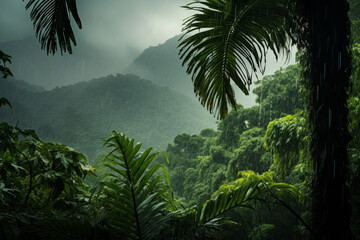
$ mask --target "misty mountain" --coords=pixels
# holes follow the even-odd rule
[[[182,60],[180,60],[179,51],[178,47],[180,35],[178,35],[157,46],[153,46],[146,49],[141,53],[139,57],[134,60],[134,62],[125,69],[125,73],[132,73],[148,79],[161,86],[166,86],[173,90],[177,91],[194,99],[195,94],[194,94],[191,76],[186,73],[186,66],[182,67]],[[281,67],[284,67],[290,64],[294,63],[294,56],[290,56],[290,60],[284,65],[284,60],[277,62],[274,55],[270,52],[268,53],[266,68],[264,74],[258,74],[259,79],[266,75],[271,75]],[[237,102],[246,107],[249,107],[255,105],[255,96],[250,90],[250,96],[245,96],[235,85],[234,88],[237,98]],[[258,80],[255,76],[253,80]]]
[[[178,40],[181,36],[176,36],[157,46],[153,46],[146,49],[140,55],[125,71],[127,73],[132,73],[140,76],[146,79],[148,79],[161,86],[165,86],[182,93],[190,97],[194,96],[193,86],[191,81],[191,77],[186,73],[186,68],[182,66],[182,63],[179,57],[177,47],[179,43]]]
[[[77,150],[85,153],[91,158],[97,154],[102,145],[100,138],[110,135],[112,130],[125,133],[135,139],[141,139],[144,145],[163,149],[177,134],[185,132],[190,133],[197,133],[204,128],[215,127],[215,119],[200,106],[192,101],[187,97],[164,87],[160,87],[147,80],[143,80],[134,75],[122,75],[118,74],[63,87],[59,87],[49,91],[34,91],[35,87],[27,88],[19,88],[16,80],[10,79],[0,79],[0,95],[8,98],[14,108],[0,107],[0,122],[6,121],[24,128],[34,128],[44,140],[57,141],[69,145]]]
[[[41,86],[47,89],[51,89],[57,86],[64,86],[86,80],[101,77],[109,74],[121,72],[127,64],[128,64],[138,55],[138,50],[128,48],[125,52],[121,46],[110,49],[103,47],[99,44],[95,45],[88,43],[80,33],[77,39],[78,45],[73,50],[73,54],[69,55],[68,53],[61,55],[60,52],[55,55],[47,55],[45,51],[40,49],[40,45],[34,36],[23,39],[0,43],[0,49],[12,57],[12,63],[9,67],[17,79],[22,79],[32,84]]]
[[[197,102],[197,98],[194,93],[191,76],[186,73],[186,65],[182,67],[182,60],[180,60],[179,51],[178,47],[180,35],[178,35],[166,41],[165,43],[150,47],[144,50],[139,57],[134,60],[134,62],[125,69],[125,73],[132,73],[148,79],[161,86],[165,86],[175,91],[177,91],[189,97]],[[251,106],[255,104],[255,98],[253,94],[246,96],[236,88],[234,88],[236,92],[238,102],[245,106]]]

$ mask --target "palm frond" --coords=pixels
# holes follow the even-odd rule
[[[6,62],[11,63],[11,56],[7,55],[7,54],[0,50],[0,72],[3,74],[3,78],[6,78],[8,76],[13,76],[13,75],[9,68],[6,67]]]
[[[105,145],[114,149],[107,155],[105,161],[105,166],[108,172],[104,174],[100,181],[104,187],[100,193],[100,198],[103,197],[105,205],[108,205],[111,209],[110,223],[113,227],[123,239],[154,239],[165,226],[170,218],[167,211],[173,200],[171,194],[169,176],[166,168],[161,164],[151,164],[155,158],[159,153],[151,153],[151,147],[140,154],[141,143],[134,144],[134,139],[127,138],[124,134],[119,134],[113,131],[113,135],[106,140]],[[161,168],[165,174],[164,175],[156,174]]]
[[[26,6],[26,10],[32,7],[30,17],[33,22],[36,34],[41,44],[41,49],[46,49],[47,53],[55,54],[59,46],[61,53],[68,51],[71,55],[72,51],[72,43],[76,46],[76,42],[73,30],[72,29],[70,21],[70,12],[80,30],[82,27],[81,21],[77,9],[76,0],[28,0]]]
[[[287,37],[285,26],[285,19],[288,13],[284,0],[205,0],[193,2],[183,7],[189,10],[197,12],[185,20],[183,30],[184,34],[179,45],[180,51],[180,56],[183,61],[183,65],[187,64],[187,73],[192,75],[194,86],[194,91],[201,101],[202,105],[207,107],[210,112],[216,112],[222,120],[227,115],[229,103],[235,110],[237,106],[235,96],[231,83],[233,82],[247,95],[249,86],[252,82],[253,75],[265,70],[265,56],[268,49],[272,50],[277,58],[280,52],[286,53],[290,47],[290,43]]]
[[[298,198],[299,192],[294,186],[287,184],[274,182],[271,174],[267,173],[260,175],[251,171],[241,172],[242,177],[232,183],[221,186],[217,192],[215,193],[213,198],[184,212],[181,212],[182,218],[181,217],[174,221],[173,234],[177,236],[199,236],[210,230],[219,230],[223,224],[230,223],[225,219],[220,216],[230,210],[236,207],[253,209],[255,202],[259,200],[268,201],[268,197],[276,197],[279,199]]]

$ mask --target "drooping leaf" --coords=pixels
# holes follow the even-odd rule
[[[72,44],[76,45],[75,35],[71,26],[71,20],[69,15],[71,14],[80,30],[82,27],[81,21],[77,9],[76,0],[27,0],[26,9],[32,8],[30,13],[30,17],[33,22],[36,34],[41,44],[41,48],[46,50],[47,53],[55,54],[59,47],[61,53],[68,51],[71,55],[72,51]]]
[[[239,0],[235,1],[215,0],[206,0],[202,1],[195,1],[185,6],[189,10],[196,12],[184,21],[184,35],[180,40],[180,54],[183,64],[187,64],[187,73],[192,75],[194,91],[204,106],[211,112],[216,112],[222,120],[228,114],[228,103],[237,110],[237,105],[232,83],[238,87],[247,95],[249,86],[252,82],[253,75],[264,71],[266,53],[268,49],[272,50],[276,57],[282,52],[288,53],[290,47],[285,27],[285,19],[288,15],[285,0]]]
[[[298,198],[299,194],[298,190],[294,186],[283,183],[275,183],[270,173],[256,174],[251,171],[240,172],[241,178],[229,184],[222,185],[216,193],[214,193],[212,198],[204,203],[193,207],[178,214],[183,216],[174,221],[176,231],[172,232],[172,234],[183,236],[204,235],[210,229],[220,229],[221,226],[228,223],[225,218],[222,218],[222,214],[233,208],[243,208],[252,209],[257,200],[268,201],[269,198],[274,197],[281,199]]]
[[[1,97],[0,100],[0,108],[1,106],[5,106],[8,105],[11,109],[12,107],[8,99]]]
[[[5,78],[8,76],[13,76],[13,75],[9,68],[6,67],[6,62],[11,63],[11,56],[7,55],[7,54],[0,50],[0,71],[3,75],[4,79]]]

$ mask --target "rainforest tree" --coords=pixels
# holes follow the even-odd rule
[[[284,0],[251,0],[235,1],[208,0],[187,5],[186,8],[198,12],[186,20],[184,30],[188,37],[183,39],[181,45],[181,56],[188,65],[188,72],[193,75],[194,88],[203,105],[222,118],[226,117],[229,103],[236,110],[237,104],[231,84],[233,81],[246,95],[252,80],[252,74],[263,70],[266,51],[270,48],[276,55],[289,50],[289,35],[298,43],[298,47],[305,52],[310,94],[309,103],[310,120],[312,135],[312,154],[315,174],[314,181],[313,221],[314,239],[352,239],[349,227],[351,209],[348,200],[349,196],[347,184],[348,168],[347,146],[351,138],[347,128],[347,119],[348,109],[346,105],[351,66],[350,40],[350,22],[347,15],[349,7],[345,0],[296,1],[289,4]],[[77,12],[75,0],[57,1],[29,0],[26,8],[32,7],[31,16],[39,39],[43,48],[53,55],[59,46],[61,52],[72,51],[71,44],[77,44],[70,24],[69,12],[71,13],[77,24],[81,29],[81,22]],[[5,75],[11,75],[4,65],[11,58],[1,52],[1,72]],[[295,20],[295,24],[286,25],[290,20]],[[297,10],[292,12],[293,5]],[[1,105],[7,102],[2,99]]]
[[[315,179],[314,177],[313,226],[315,239],[352,239],[349,227],[351,209],[347,184],[348,172],[347,143],[351,140],[347,128],[347,118],[348,110],[346,103],[351,64],[350,43],[350,23],[347,15],[349,8],[348,4],[345,0],[337,1],[296,1],[288,5],[286,1],[268,1],[264,0],[252,1],[206,1],[189,3],[186,7],[197,12],[184,22],[185,37],[180,44],[180,54],[184,62],[188,64],[187,72],[193,76],[194,88],[201,101],[211,112],[218,111],[220,118],[226,117],[229,104],[236,109],[237,107],[231,82],[235,83],[244,93],[248,93],[247,87],[251,84],[252,73],[261,70],[263,57],[267,49],[271,49],[276,55],[282,50],[287,50],[290,36],[298,43],[298,47],[306,53],[307,58],[310,93],[309,101],[312,135],[312,156],[314,161]]]

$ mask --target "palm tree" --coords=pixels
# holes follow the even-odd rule
[[[347,145],[351,139],[347,123],[348,109],[346,102],[348,97],[347,92],[351,71],[350,32],[350,24],[348,16],[349,5],[345,0],[337,1],[318,1],[305,4],[305,15],[309,23],[308,40],[309,62],[311,64],[309,72],[311,81],[310,86],[311,91],[310,108],[312,139],[312,154],[315,172],[313,202],[313,227],[319,239],[352,239],[349,226],[351,213],[347,183],[349,172],[349,166],[347,152]]]
[[[347,128],[346,90],[349,82],[351,56],[349,50],[350,23],[347,16],[348,6],[346,0],[335,0],[303,1],[299,0],[294,2],[302,6],[304,10],[299,17],[307,25],[296,28],[306,33],[303,37],[309,56],[311,87],[310,111],[313,134],[312,141],[312,151],[315,167],[313,224],[317,239],[351,239],[349,228],[350,210],[346,181],[348,174],[348,163],[346,148],[350,138]],[[247,87],[251,84],[252,74],[263,70],[266,51],[270,48],[276,55],[282,51],[288,51],[289,43],[285,23],[289,15],[285,0],[202,0],[186,6],[186,8],[200,12],[190,17],[185,23],[185,33],[189,35],[181,44],[181,56],[188,65],[188,73],[193,74],[194,90],[204,106],[212,112],[217,111],[221,119],[226,117],[229,103],[236,109],[236,99],[231,84],[232,80],[247,95]],[[71,26],[68,13],[71,13],[80,29],[81,22],[77,12],[75,0],[29,0],[26,8],[33,7],[30,15],[43,49],[50,53],[54,54],[59,46],[61,52],[72,52],[71,44],[77,45]]]
[[[188,64],[187,72],[192,75],[194,86],[194,91],[204,105],[212,112],[217,111],[220,118],[226,117],[229,103],[236,110],[236,103],[231,83],[235,83],[244,93],[248,94],[247,88],[251,83],[251,73],[256,73],[262,66],[264,55],[269,47],[276,55],[282,50],[288,50],[287,45],[289,37],[296,37],[300,48],[303,48],[308,56],[310,87],[310,122],[312,130],[312,154],[315,166],[313,209],[313,228],[316,239],[352,239],[349,229],[350,211],[348,188],[346,182],[348,175],[347,145],[350,139],[347,127],[347,116],[348,110],[346,103],[350,72],[350,56],[349,47],[350,25],[347,15],[348,7],[346,0],[295,1],[286,6],[286,1],[278,0],[240,0],[236,1],[214,0],[202,0],[189,4],[184,7],[197,12],[185,21],[183,41],[179,44],[180,54],[184,64]],[[289,17],[296,20],[295,25]],[[299,15],[290,15],[295,12]]]

